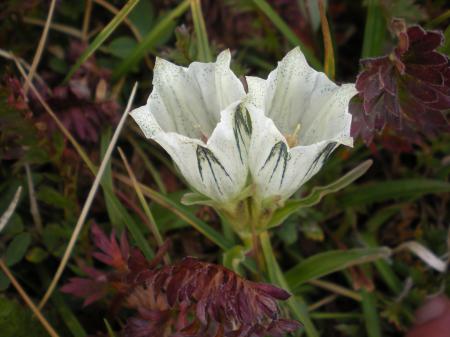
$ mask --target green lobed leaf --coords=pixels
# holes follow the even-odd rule
[[[348,268],[355,265],[367,263],[391,256],[391,249],[384,247],[378,247],[376,248],[359,248],[347,250],[334,250],[314,255],[302,261],[284,274],[291,289],[295,289],[300,285],[310,280],[316,279],[340,270]]]
[[[82,54],[78,59],[76,63],[72,66],[65,78],[63,82],[67,82],[83,63],[94,53],[115,30],[127,16],[131,11],[137,4],[140,0],[129,0],[115,16],[102,30],[96,37],[94,40]]]
[[[302,208],[314,206],[325,196],[338,191],[346,187],[365,173],[369,169],[372,164],[372,160],[367,160],[331,184],[324,186],[314,187],[311,192],[307,197],[300,199],[293,199],[286,201],[285,206],[275,211],[273,216],[268,225],[268,229],[276,226],[283,222],[286,218],[297,211]]]

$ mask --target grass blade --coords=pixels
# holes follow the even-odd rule
[[[83,63],[93,54],[114,31],[121,23],[127,16],[140,0],[129,0],[125,5],[119,12],[102,30],[96,37],[94,40],[78,59],[76,63],[72,66],[65,78],[63,82],[67,82]]]
[[[370,293],[365,290],[361,290],[363,315],[365,321],[367,336],[370,337],[382,337],[380,322],[380,319],[378,315],[376,303],[377,301],[374,293]]]
[[[83,327],[80,323],[76,316],[71,310],[67,304],[64,300],[63,296],[57,291],[52,297],[52,302],[62,319],[64,323],[71,333],[73,337],[86,337],[87,334]]]
[[[114,70],[112,75],[113,79],[117,79],[125,74],[131,70],[146,54],[154,45],[157,40],[171,25],[174,20],[183,14],[189,7],[189,0],[184,0],[165,17],[144,37],[142,42],[138,44],[126,59]]]
[[[300,285],[308,281],[319,278],[337,271],[345,269],[355,265],[362,264],[380,259],[390,257],[392,250],[386,247],[379,247],[377,248],[359,248],[347,250],[334,250],[314,255],[304,260],[285,273],[286,280],[291,288],[294,289]]]
[[[197,39],[198,53],[198,60],[204,62],[212,62],[212,56],[210,48],[209,43],[206,27],[204,19],[202,12],[201,4],[201,0],[190,0],[192,17],[195,31]]]
[[[268,231],[260,234],[261,249],[262,248],[269,276],[271,282],[290,292],[290,287],[282,272],[274,255]],[[312,337],[318,337],[319,334],[312,321],[309,315],[307,305],[301,297],[297,296],[292,296],[286,301],[294,317],[300,321],[304,326],[307,336]]]
[[[367,3],[367,10],[366,23],[364,32],[364,36],[362,54],[362,58],[378,56],[382,54],[387,31],[386,26],[386,21],[383,15],[381,5],[379,0],[369,0]]]
[[[404,180],[399,180],[370,183],[353,187],[345,191],[339,199],[339,202],[342,207],[350,207],[361,206],[374,203],[398,198],[405,199],[414,199],[427,194],[442,193],[446,193],[450,192],[450,183],[443,181],[427,179],[402,179]]]
[[[320,61],[316,58],[313,52],[310,48],[303,44],[299,38],[276,12],[270,5],[266,0],[253,0],[253,2],[269,19],[275,26],[286,38],[292,45],[296,46],[300,46],[306,58],[310,64],[312,66],[318,70],[322,70],[322,65]]]
[[[319,0],[319,9],[321,21],[321,25],[324,44],[325,56],[324,69],[325,73],[329,78],[334,79],[335,77],[335,63],[333,43],[326,13],[325,5],[323,0]]]

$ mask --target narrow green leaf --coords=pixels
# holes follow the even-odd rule
[[[254,4],[268,17],[275,26],[286,38],[292,45],[296,46],[300,46],[306,58],[310,64],[312,66],[318,70],[322,70],[322,65],[320,61],[316,58],[313,51],[308,47],[302,43],[298,37],[285,22],[276,12],[270,5],[266,0],[253,0]]]
[[[143,39],[143,41],[135,47],[127,58],[120,63],[118,67],[114,70],[112,76],[114,80],[122,76],[131,70],[145,55],[154,45],[157,41],[159,37],[165,33],[168,28],[172,27],[173,21],[184,13],[189,7],[189,0],[184,0],[157,24],[155,26]]]
[[[400,280],[395,273],[392,267],[385,261],[380,259],[374,262],[375,267],[383,280],[392,292],[394,294],[399,294],[402,289],[402,284]],[[371,247],[377,247],[377,241],[372,233],[365,233],[363,236],[364,243]]]
[[[362,302],[362,306],[365,323],[367,335],[369,337],[382,337],[381,327],[380,324],[380,319],[377,310],[377,301],[374,293],[370,293],[365,290],[361,290]]]
[[[331,193],[334,193],[346,187],[365,173],[369,169],[372,164],[372,160],[367,160],[331,184],[324,186],[314,187],[309,195],[301,199],[293,199],[286,201],[285,206],[277,210],[269,223],[268,228],[274,227],[280,224],[290,215],[298,211],[299,209],[316,205],[325,196]]]
[[[106,318],[105,320],[104,318],[104,322],[108,332],[108,336],[111,337],[116,337],[116,335],[114,331]]]
[[[362,58],[372,57],[376,56],[380,56],[383,52],[384,43],[386,36],[387,30],[387,26],[385,18],[384,18],[380,2],[380,0],[367,0],[367,10],[366,23],[364,32],[364,36],[362,54]]]
[[[291,288],[294,289],[300,285],[310,280],[316,279],[337,271],[345,269],[355,265],[362,264],[389,257],[391,254],[391,250],[386,247],[379,247],[377,248],[359,248],[347,250],[334,250],[314,255],[304,260],[285,273],[286,280]]]
[[[53,294],[51,299],[55,307],[58,312],[64,323],[72,335],[74,337],[86,337],[87,333],[86,332],[74,313],[72,312],[70,308],[65,301],[63,296],[57,291]]]
[[[291,292],[290,287],[274,255],[268,232],[264,232],[259,235],[263,252],[270,281],[289,292]],[[286,301],[294,317],[300,321],[304,326],[306,333],[308,337],[319,337],[319,334],[312,321],[309,315],[308,308],[304,300],[299,296],[292,296]]]
[[[327,17],[324,2],[324,0],[318,0],[319,5],[319,9],[321,21],[322,32],[324,44],[325,56],[324,69],[325,73],[329,78],[334,79],[335,77],[335,60],[334,53],[333,42]]]
[[[443,181],[427,179],[403,179],[405,180],[383,181],[379,181],[353,187],[345,191],[339,199],[341,206],[346,207],[360,206],[399,198],[406,199],[414,199],[427,194],[442,193],[450,192],[450,183]]]
[[[212,56],[211,52],[205,23],[204,18],[202,13],[201,2],[200,0],[190,0],[192,17],[195,31],[197,39],[198,53],[198,60],[204,62],[212,62]]]
[[[94,40],[78,59],[76,63],[72,66],[64,80],[64,82],[67,82],[83,63],[95,52],[114,31],[127,16],[140,0],[129,0],[121,10],[117,14],[102,30],[96,37]]]

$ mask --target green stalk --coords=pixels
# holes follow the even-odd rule
[[[212,56],[209,44],[207,32],[201,6],[201,0],[190,0],[191,10],[195,31],[197,39],[198,53],[198,60],[204,62],[212,62]]]
[[[272,246],[270,240],[269,234],[266,230],[259,235],[261,245],[265,260],[269,278],[271,282],[290,292],[290,290],[279,265],[274,255]],[[310,317],[305,301],[299,296],[292,296],[286,301],[294,317],[300,321],[304,326],[307,336],[312,337],[319,337],[319,334]]]

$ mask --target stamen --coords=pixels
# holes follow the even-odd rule
[[[298,136],[301,128],[301,124],[299,123],[298,123],[292,134],[289,134],[285,136],[285,138],[290,148],[294,147],[298,145]]]

